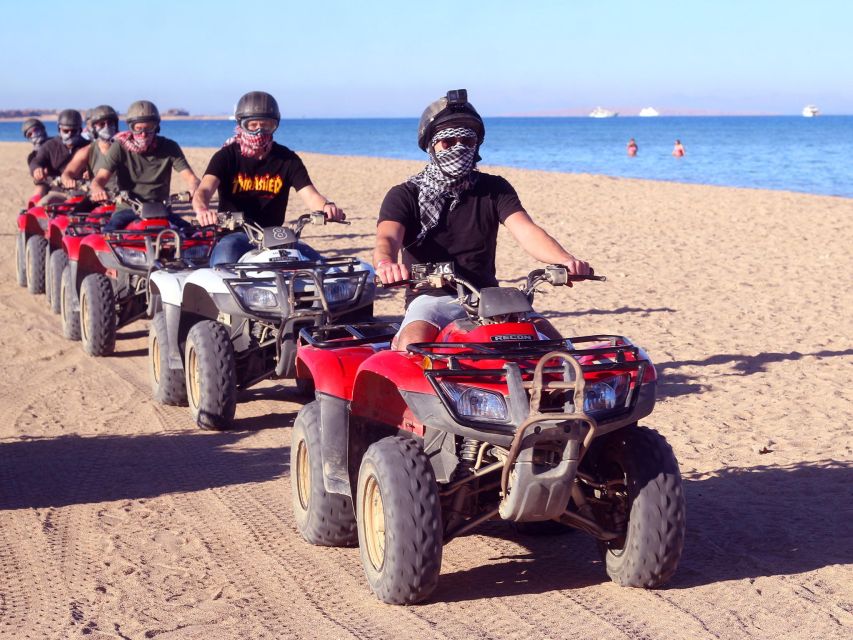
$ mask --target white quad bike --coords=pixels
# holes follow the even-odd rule
[[[376,286],[372,265],[351,257],[320,258],[313,250],[298,241],[304,227],[328,222],[322,212],[308,213],[283,226],[262,228],[237,212],[220,212],[217,227],[224,231],[244,230],[254,247],[235,263],[189,269],[179,263],[156,262],[149,279],[148,310],[153,319],[149,332],[149,368],[154,398],[165,405],[188,405],[198,426],[207,429],[229,429],[235,413],[238,392],[269,378],[297,378],[297,386],[302,394],[313,393],[313,380],[297,377],[295,356],[300,330],[336,322],[356,322],[372,319]]]

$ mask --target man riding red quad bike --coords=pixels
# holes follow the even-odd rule
[[[178,260],[188,267],[207,263],[213,240],[213,233],[195,232],[189,223],[177,231],[171,224],[176,220],[169,207],[172,203],[189,201],[188,193],[170,197],[170,203],[136,201],[123,194],[120,199],[131,205],[139,218],[123,229],[88,234],[78,242],[66,244],[68,251],[68,263],[63,271],[60,296],[64,335],[71,340],[81,339],[86,353],[95,356],[109,355],[115,350],[116,330],[148,315],[148,276],[158,260]]]
[[[651,588],[664,584],[676,570],[685,536],[685,506],[678,464],[670,446],[655,430],[637,425],[654,407],[657,372],[646,354],[621,335],[594,335],[561,340],[542,339],[532,320],[532,298],[538,284],[560,285],[600,276],[571,276],[561,264],[531,271],[523,288],[490,287],[479,290],[454,275],[451,264],[413,265],[410,286],[456,286],[467,317],[443,328],[434,342],[409,345],[406,352],[388,349],[393,330],[374,325],[329,326],[302,332],[303,343],[297,354],[298,375],[313,378],[317,399],[300,410],[292,434],[292,490],[295,519],[302,536],[312,544],[335,546],[358,543],[368,582],[379,599],[394,604],[411,604],[427,598],[438,584],[443,544],[488,520],[501,519],[532,527],[539,523],[577,528],[597,538],[609,577],[621,585]]]

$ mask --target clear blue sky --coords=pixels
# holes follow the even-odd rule
[[[163,1],[83,3],[50,1],[6,4],[0,32],[0,107],[83,108],[106,102],[123,111],[132,100],[148,97],[162,108],[183,107],[194,113],[228,113],[243,91],[267,89],[279,99],[285,117],[417,116],[428,102],[451,88],[466,87],[476,107],[487,116],[586,109],[598,105],[622,108],[652,105],[662,110],[779,113],[797,114],[807,102],[817,104],[824,113],[853,113],[853,3],[848,0],[718,0],[710,2],[664,0],[554,1],[445,1],[406,2],[321,0],[276,3]]]

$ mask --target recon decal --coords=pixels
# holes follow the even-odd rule
[[[496,342],[507,341],[531,341],[535,338],[533,336],[525,334],[505,334],[501,335],[496,335],[491,337],[491,340]]]

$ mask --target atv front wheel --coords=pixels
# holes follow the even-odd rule
[[[27,287],[26,259],[26,238],[24,232],[18,232],[16,239],[16,276],[18,285],[22,287]]]
[[[185,375],[183,370],[168,368],[168,346],[166,318],[164,312],[158,312],[154,316],[149,329],[148,350],[148,364],[153,396],[155,400],[163,404],[177,406],[187,406],[187,397]]]
[[[63,249],[54,250],[50,255],[46,276],[46,291],[49,307],[53,313],[58,314],[61,312],[61,302],[62,298],[61,289],[61,284],[63,271],[67,263],[67,255]]]
[[[320,406],[314,401],[305,405],[299,412],[291,432],[291,450],[294,454],[291,475],[291,488],[294,516],[300,534],[308,543],[324,546],[354,546],[358,541],[355,515],[351,497],[342,494],[328,493],[324,488],[320,435]]]
[[[436,480],[429,462],[421,447],[415,440],[401,436],[390,436],[371,444],[362,459],[357,482],[357,517],[360,554],[370,587],[379,599],[390,604],[414,604],[427,598],[437,586],[442,559],[443,529],[440,502]]]
[[[622,586],[653,588],[663,585],[676,571],[683,549],[686,526],[686,508],[678,463],[670,446],[662,436],[652,429],[641,427],[628,427],[606,435],[592,461],[598,479],[609,487],[594,507],[599,518],[610,528],[624,531],[624,535],[613,541],[599,543],[609,577]]]
[[[27,286],[30,293],[35,294],[43,294],[45,291],[45,255],[47,248],[47,243],[46,238],[34,235],[29,238],[26,243],[26,272]]]
[[[233,348],[227,329],[220,323],[210,320],[205,320],[194,325],[189,332],[186,343],[185,358],[186,387],[189,407],[196,423],[203,429],[223,430],[230,427],[236,408],[236,366]]]
[[[79,310],[74,311],[74,284],[71,279],[71,272],[70,267],[66,265],[62,272],[60,290],[60,297],[61,305],[60,312],[64,337],[73,341],[79,341],[81,338],[80,319]]]
[[[84,350],[87,354],[98,357],[112,354],[115,350],[116,332],[116,305],[114,292],[111,281],[105,274],[88,274],[83,280],[80,291],[80,318],[81,338]]]

